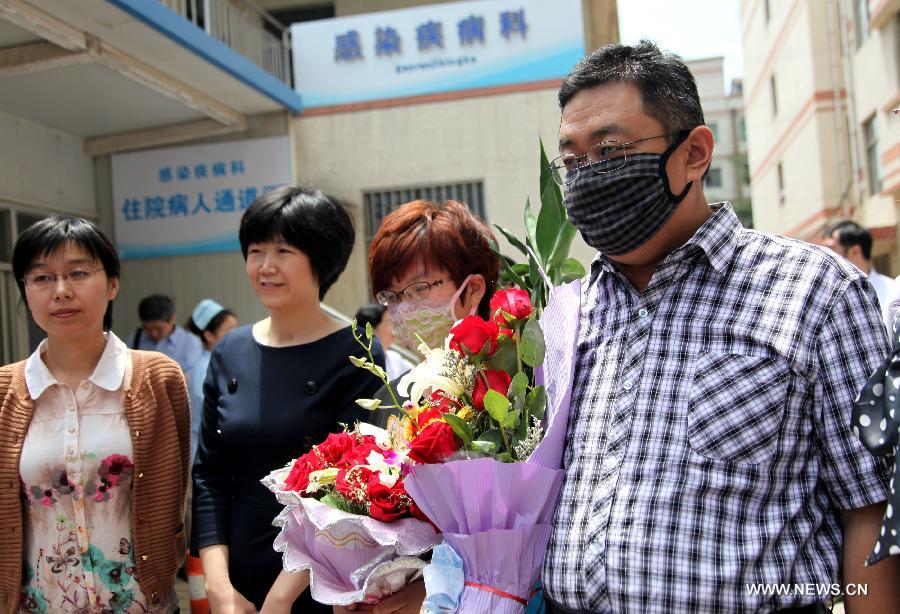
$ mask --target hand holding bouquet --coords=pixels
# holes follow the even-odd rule
[[[270,474],[263,481],[286,507],[274,523],[283,528],[274,544],[275,549],[282,552],[284,569],[291,573],[309,568],[312,596],[318,602],[336,605],[377,601],[419,577],[425,564],[418,556],[432,548],[440,539],[405,490],[401,470],[404,458],[388,446],[385,431],[359,424],[353,431],[334,434],[286,467]]]

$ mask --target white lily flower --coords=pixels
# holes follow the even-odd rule
[[[372,451],[367,457],[367,467],[372,470],[378,473],[380,482],[384,486],[391,488],[395,485],[400,476],[400,466],[389,464],[385,459],[383,455],[376,451]]]
[[[461,397],[465,391],[462,385],[457,382],[446,370],[446,353],[454,351],[447,348],[437,348],[429,351],[425,357],[425,361],[416,366],[400,379],[397,389],[399,394],[408,398],[415,404],[430,391],[435,390],[441,390],[454,397]]]
[[[316,492],[322,487],[335,483],[337,474],[339,473],[339,469],[333,467],[320,470],[314,471],[309,474],[309,483],[305,491],[308,493],[312,493]]]

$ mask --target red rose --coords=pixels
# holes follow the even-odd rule
[[[408,457],[418,462],[427,464],[440,463],[453,453],[458,450],[461,442],[455,436],[450,425],[442,421],[435,421],[426,426],[410,443]]]
[[[456,399],[445,395],[447,394],[442,391],[437,391],[432,394],[429,403],[433,409],[437,409],[439,419],[440,414],[449,413],[454,413],[463,407]],[[421,419],[419,420],[420,426],[423,424]]]
[[[367,496],[367,491],[369,486],[373,481],[378,482],[379,478],[377,473],[367,468],[360,466],[353,467],[340,470],[336,477],[335,486],[336,490],[342,495],[349,500],[360,504],[365,503]]]
[[[393,488],[389,488],[378,481],[374,481],[369,484],[366,496],[369,502],[369,515],[374,519],[385,522],[390,522],[409,515],[409,498],[403,487],[402,481],[398,481]]]
[[[497,290],[490,301],[491,312],[494,314],[494,321],[501,326],[506,325],[509,321],[516,320],[523,320],[531,316],[534,311],[528,293],[523,290],[516,288]],[[503,314],[506,314],[509,318],[508,320]]]
[[[134,465],[127,455],[116,454],[112,454],[102,460],[98,472],[99,476],[110,486],[115,487],[122,476],[132,474]]]
[[[490,387],[490,390],[494,390],[506,397],[508,393],[509,387],[511,383],[511,377],[507,372],[498,370],[487,370],[477,375],[473,395],[473,402],[477,410],[484,411],[484,398],[489,388],[485,381],[485,376]]]
[[[462,321],[452,328],[450,332],[452,336],[449,346],[464,356],[468,354],[480,354],[487,345],[486,356],[490,356],[497,350],[497,339],[499,332],[499,328],[496,323],[492,321],[488,322],[476,316],[466,316]]]
[[[296,459],[290,472],[285,482],[285,487],[289,490],[299,492],[305,491],[309,484],[309,474],[314,471],[325,468],[321,461],[311,452]]]

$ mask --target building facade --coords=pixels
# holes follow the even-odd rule
[[[555,96],[561,76],[499,88],[479,88],[336,108],[306,108],[292,85],[289,22],[296,19],[339,17],[436,4],[430,1],[378,0],[296,1],[286,0],[159,0],[5,0],[0,3],[0,315],[0,357],[6,362],[26,357],[41,338],[19,297],[9,261],[16,236],[33,221],[62,211],[95,220],[121,245],[122,220],[148,222],[146,234],[160,233],[148,221],[153,217],[224,215],[239,219],[238,194],[203,204],[201,195],[188,189],[206,163],[184,168],[184,193],[122,197],[121,160],[136,152],[179,155],[205,147],[274,136],[285,140],[291,181],[318,186],[344,200],[355,219],[359,239],[346,271],[324,300],[345,315],[371,299],[365,249],[381,218],[398,204],[418,197],[462,200],[488,219],[522,235],[524,201],[538,202],[539,142],[542,138],[551,158],[556,150],[559,111]],[[113,329],[123,338],[138,326],[137,303],[148,294],[162,291],[175,297],[178,320],[183,323],[198,300],[211,297],[234,310],[242,324],[266,316],[246,278],[243,259],[232,243],[228,250],[173,251],[125,258]],[[581,26],[570,34],[590,49],[618,38],[615,0],[579,0]],[[180,164],[145,169],[164,190],[182,181]],[[578,238],[571,252],[586,263],[593,254]]]
[[[706,123],[713,133],[715,144],[713,156],[704,188],[704,192],[709,202],[730,201],[746,227],[752,227],[752,219],[745,124],[741,80],[734,80],[726,90],[722,56],[687,61],[688,66],[695,77]]]
[[[894,275],[900,273],[900,256],[897,249],[897,194],[900,183],[900,122],[890,111],[900,101],[898,71],[900,3],[889,0],[792,0],[784,3],[770,0],[742,0],[741,7],[745,77],[744,92],[754,223],[760,229],[816,242],[827,226],[841,219],[852,219],[871,229],[875,240],[873,256],[877,270]]]

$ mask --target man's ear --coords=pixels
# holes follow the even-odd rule
[[[687,150],[686,177],[688,181],[699,181],[706,172],[710,165],[712,158],[714,147],[714,140],[711,130],[704,124],[693,129],[688,137],[684,146]]]

